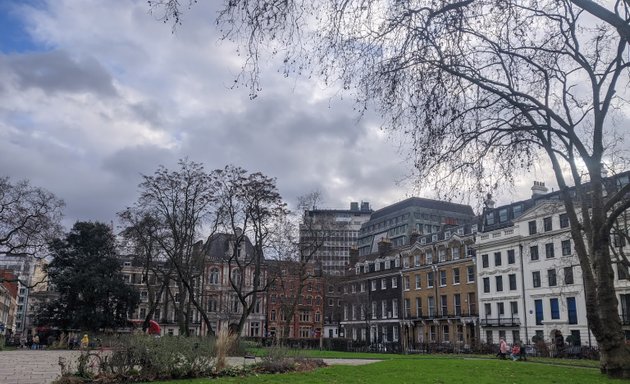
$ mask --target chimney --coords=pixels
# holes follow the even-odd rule
[[[370,207],[369,202],[361,202],[361,210],[364,211],[369,211],[370,209]]]
[[[392,244],[390,240],[386,238],[382,238],[378,243],[378,251],[380,255],[384,255],[392,249]]]
[[[544,182],[538,181],[534,181],[534,183],[531,189],[532,193],[532,198],[534,198],[545,194],[548,192],[548,188],[546,187]]]
[[[359,206],[358,202],[351,202],[350,205],[350,210],[353,211],[357,211],[359,210]]]

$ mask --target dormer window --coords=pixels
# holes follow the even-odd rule
[[[438,240],[438,236],[439,235],[435,234],[433,235],[432,236],[432,241],[435,242]]]
[[[424,237],[420,239],[420,243],[422,244],[426,244],[426,237],[425,239]]]
[[[446,239],[450,238],[451,234],[451,232],[450,231],[446,231],[444,235],[445,239]]]

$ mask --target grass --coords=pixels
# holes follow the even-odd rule
[[[355,359],[403,360],[430,359],[459,359],[472,358],[493,360],[497,358],[493,355],[452,354],[411,354],[407,355],[379,353],[345,352],[338,351],[312,350],[304,349],[306,350],[290,350],[289,354],[294,354],[300,356],[314,358],[332,358]],[[599,360],[563,359],[536,357],[529,357],[528,362],[557,365],[565,365],[570,366],[599,368]],[[266,356],[266,348],[248,348],[248,351],[253,353],[257,356]]]
[[[461,359],[432,357],[434,358],[396,358],[362,366],[331,366],[307,373],[296,373],[276,375],[262,375],[246,377],[214,379],[202,379],[164,382],[170,384],[276,383],[319,383],[334,384],[341,383],[360,384],[381,383],[456,384],[461,383],[492,384],[531,383],[541,384],[550,383],[593,384],[619,382],[607,378],[596,369],[568,367],[528,362],[518,362],[483,359]]]

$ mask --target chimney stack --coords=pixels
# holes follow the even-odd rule
[[[531,189],[532,193],[532,198],[534,198],[545,194],[548,192],[548,188],[546,187],[544,182],[538,181],[534,181],[534,183]]]
[[[359,210],[359,206],[358,202],[351,202],[350,205],[350,210],[353,211],[357,211]]]
[[[370,206],[369,202],[361,202],[361,210],[364,211],[368,211],[370,210]]]

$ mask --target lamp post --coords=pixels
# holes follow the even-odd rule
[[[434,318],[437,317],[438,311],[438,266],[434,264],[431,264],[431,268],[434,276],[433,283],[435,295],[434,308]],[[437,336],[437,341],[439,345],[440,342],[440,328],[439,321],[436,323],[438,324],[436,332]]]

